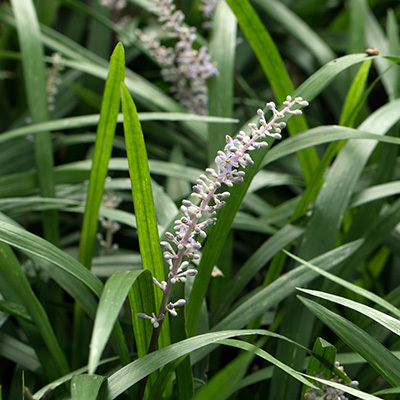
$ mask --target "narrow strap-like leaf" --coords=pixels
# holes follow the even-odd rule
[[[291,81],[282,59],[273,40],[248,0],[227,0],[228,4],[237,17],[239,24],[249,43],[252,47],[269,82],[279,104],[284,101],[286,97],[294,92],[294,88]],[[304,175],[307,181],[310,177],[312,172],[318,162],[318,158],[315,149],[308,149],[298,154]],[[307,125],[304,116],[290,121],[288,125],[289,134],[293,135],[307,129]]]
[[[266,330],[230,330],[224,331],[209,333],[190,338],[161,349],[137,360],[122,368],[108,378],[107,386],[102,388],[99,396],[99,400],[111,400],[116,398],[127,389],[132,386],[145,377],[161,367],[189,353],[225,339],[238,336],[256,335],[256,334],[274,337],[297,345],[306,351],[307,349],[285,337]]]
[[[307,289],[298,288],[298,290],[310,295],[330,301],[341,305],[347,307],[364,315],[370,318],[394,333],[400,337],[400,321],[396,318],[392,317],[385,313],[374,309],[361,303],[339,296],[333,295],[325,292]]]
[[[124,52],[123,46],[120,42],[116,47],[111,58],[109,72],[105,87],[101,109],[92,167],[89,181],[89,185],[80,243],[80,262],[90,270],[98,223],[98,215],[103,193],[104,185],[108,170],[108,164],[111,154],[118,114],[120,107],[119,87],[124,78],[125,71]]]
[[[99,305],[97,310],[91,339],[88,369],[89,374],[94,373],[97,367],[104,348],[107,343],[121,308],[133,283],[144,270],[135,270],[133,271],[118,271],[113,274],[106,283],[100,299]]]
[[[132,323],[136,349],[138,358],[145,356],[148,352],[150,344],[153,328],[152,324],[146,319],[141,319],[136,315],[139,313],[143,313],[150,316],[156,309],[155,303],[154,286],[151,273],[149,270],[142,270],[142,272],[135,281],[129,291],[128,297],[132,316]],[[146,395],[155,382],[158,374],[155,371],[149,378],[149,384],[146,388]],[[162,392],[166,388],[162,387]]]
[[[0,266],[2,271],[7,278],[7,284],[10,285],[19,296],[30,319],[36,326],[41,336],[43,342],[46,346],[49,352],[48,356],[49,360],[41,360],[44,364],[48,363],[54,367],[56,371],[51,371],[49,376],[55,377],[68,373],[69,369],[66,357],[61,348],[55,335],[45,310],[33,291],[15,255],[11,249],[7,244],[2,242],[0,245]]]
[[[45,66],[43,60],[44,53],[38,21],[35,9],[32,0],[12,0],[12,3],[19,39],[23,62],[23,71],[30,116],[34,123],[40,123],[48,120]],[[34,144],[36,165],[38,172],[38,177],[41,195],[44,197],[55,197],[55,186],[53,171],[54,164],[53,159],[53,152],[50,134],[49,132],[42,132],[35,136]],[[43,213],[43,221],[44,235],[46,239],[56,244],[58,243],[58,215],[56,210],[48,210]]]
[[[234,79],[233,75],[234,71],[234,67],[236,44],[237,21],[232,12],[224,1],[220,1],[217,6],[214,18],[212,34],[210,42],[210,55],[213,62],[217,63],[218,69],[218,74],[209,81],[209,114],[214,116],[231,117],[233,113],[233,96],[234,90],[233,85]],[[209,124],[208,156],[209,164],[213,162],[217,151],[225,146],[225,133],[232,131],[232,124]]]
[[[332,345],[323,339],[319,337],[315,341],[313,348],[313,356],[309,360],[306,372],[306,374],[310,376],[317,376],[323,377],[328,380],[332,377],[332,370],[334,366],[336,359],[336,348]],[[304,398],[305,393],[310,389],[307,385],[303,385],[302,390],[301,398]]]
[[[396,357],[385,347],[374,338],[357,326],[351,322],[331,311],[321,305],[303,297],[299,297],[302,303],[319,319],[332,330],[350,347],[358,353],[380,374],[393,386],[400,386],[400,360]]]
[[[121,90],[122,106],[124,117],[124,130],[131,183],[132,187],[132,194],[135,211],[139,244],[142,260],[143,269],[149,269],[154,277],[160,282],[164,280],[164,272],[163,263],[159,241],[159,235],[154,205],[151,183],[147,154],[143,135],[136,108],[131,96],[125,85],[121,83]],[[167,323],[160,336],[161,348],[169,343],[169,339],[168,318],[163,324]],[[162,294],[161,290],[156,290],[155,293],[157,307],[161,304]],[[159,310],[153,310],[155,313]]]
[[[96,400],[99,391],[102,384],[107,378],[97,375],[85,375],[76,375],[72,378],[71,387],[71,400],[83,400],[81,399],[90,400]]]
[[[14,247],[18,248],[25,252],[29,253],[42,259],[48,261],[79,280],[89,288],[99,297],[103,288],[102,282],[98,278],[85,268],[76,260],[71,256],[40,237],[33,234],[23,229],[2,220],[0,222],[0,241],[7,243]]]
[[[400,318],[400,310],[396,307],[376,294],[369,291],[359,286],[326,271],[284,250],[286,254],[300,263],[332,281],[348,289],[353,292],[358,294],[378,304],[385,309],[389,311],[399,318]]]

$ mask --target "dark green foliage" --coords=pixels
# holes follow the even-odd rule
[[[208,46],[212,61],[218,61],[219,73],[210,79],[208,89],[209,116],[191,114],[180,104],[159,71],[163,67],[137,37],[136,28],[160,33],[161,44],[174,45],[158,28],[150,0],[129,0],[123,8],[78,0],[11,0],[0,5],[0,262],[0,398],[132,399],[143,390],[146,399],[303,399],[306,392],[328,385],[344,391],[349,399],[394,399],[400,385],[399,343],[400,170],[399,155],[400,83],[399,1],[257,0],[220,0],[211,30],[203,29],[199,1],[174,1],[186,15],[185,22],[198,28],[194,47]],[[161,256],[160,242],[181,217],[180,205],[206,167],[212,167],[217,150],[225,147],[225,134],[234,137],[241,129],[249,133],[248,123],[258,123],[256,113],[268,100],[280,104],[289,95],[302,97],[310,103],[301,116],[285,117],[288,126],[280,142],[268,139],[269,147],[250,153],[255,164],[246,168],[244,183],[228,188],[230,197],[203,239],[197,276],[172,289],[171,302],[185,297],[187,305],[177,308],[177,318],[167,313],[159,339],[148,319],[139,319],[136,314],[157,315],[163,292],[152,282],[167,280],[168,266]],[[146,389],[139,383],[149,375]]]

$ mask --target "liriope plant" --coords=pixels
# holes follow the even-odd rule
[[[395,69],[381,62],[398,61],[395,12],[388,10],[386,34],[380,30],[374,14],[384,16],[361,0],[349,0],[349,8],[328,7],[335,16],[335,31],[320,25],[319,10],[307,11],[310,27],[305,27],[296,1],[251,1],[262,12],[257,16],[248,0],[227,0],[224,11],[214,14],[215,1],[200,1],[206,19],[216,17],[211,35],[219,31],[213,54],[220,54],[220,72],[212,75],[213,83],[233,78],[233,54],[225,55],[224,37],[231,34],[229,44],[236,41],[233,12],[225,25],[228,8],[233,11],[252,50],[238,42],[234,71],[236,96],[215,86],[209,95],[223,94],[210,105],[235,103],[235,116],[247,120],[267,93],[279,102],[292,92],[291,104],[299,95],[312,102],[306,120],[321,127],[308,130],[303,117],[290,120],[289,137],[268,150],[255,141],[252,162],[243,148],[262,130],[264,114],[260,112],[261,126],[250,125],[251,132],[228,138],[213,166],[203,173],[195,166],[206,164],[206,141],[215,139],[213,132],[207,139],[206,124],[231,123],[235,121],[188,114],[168,93],[148,62],[137,62],[142,47],[128,49],[125,83],[139,108],[138,119],[143,125],[150,161],[138,158],[139,164],[149,165],[147,191],[153,191],[160,232],[170,231],[161,241],[167,273],[163,275],[158,229],[151,237],[152,247],[140,247],[141,259],[134,238],[145,235],[139,201],[134,200],[135,216],[130,210],[130,181],[119,176],[129,171],[125,158],[117,158],[125,148],[122,137],[115,137],[113,158],[109,161],[117,122],[124,62],[122,47],[118,47],[119,72],[113,83],[115,121],[93,133],[82,133],[98,124],[99,114],[88,115],[88,109],[98,110],[111,47],[116,35],[126,38],[135,31],[137,18],[130,25],[114,24],[119,16],[128,16],[135,6],[151,11],[146,1],[99,1],[86,8],[83,2],[35,2],[41,25],[34,23],[35,11],[30,0],[16,0],[0,5],[0,17],[6,51],[1,51],[1,124],[5,131],[0,136],[0,231],[1,381],[4,397],[21,397],[21,382],[32,390],[45,386],[31,396],[25,387],[25,399],[46,397],[81,399],[135,398],[140,381],[154,372],[144,396],[173,398],[224,399],[230,396],[281,398],[350,397],[372,400],[396,395],[399,386],[398,335],[398,312],[397,269],[399,206],[397,147],[396,130],[389,131],[399,119],[398,82]],[[170,183],[194,183],[193,198],[183,201],[179,209],[159,185],[164,178]],[[363,313],[394,333],[390,335],[352,312],[343,311],[344,317],[302,296],[314,296]],[[303,73],[314,71],[316,61],[324,66],[294,92],[277,49],[289,56],[293,81],[303,81]],[[85,206],[92,229],[84,231],[82,265],[75,258]],[[104,188],[122,196],[121,211],[101,204]],[[206,297],[201,293],[215,264],[224,269],[225,277],[213,279]],[[31,98],[28,111],[19,73],[21,57],[28,77],[25,81]],[[353,138],[346,146],[341,141],[300,156],[301,169],[294,153],[310,147]],[[196,372],[202,370],[212,344],[225,346],[210,355],[208,380]],[[82,319],[71,319],[71,297],[85,310]],[[147,332],[161,336],[157,349],[148,354]],[[367,92],[363,91],[375,63],[380,75]],[[283,40],[273,43],[263,25],[266,17],[278,23],[265,24]],[[294,267],[280,250],[289,246],[291,252],[301,255]],[[384,82],[377,97],[369,101],[372,88],[380,79]],[[97,162],[91,163],[91,145],[102,142],[106,148],[95,150]],[[55,185],[56,198],[51,191],[39,191],[38,182]],[[349,50],[336,37],[341,28],[349,39]],[[15,16],[23,44],[20,52],[14,32]],[[105,237],[96,242],[96,225],[106,228]],[[312,351],[300,344],[313,342],[316,334],[330,340],[317,339]],[[194,288],[189,298],[181,283],[186,279]],[[353,69],[347,78],[342,72],[362,62],[357,77]],[[330,44],[343,53],[359,52],[336,59]],[[85,202],[86,180],[91,180],[91,199]],[[47,107],[43,64],[48,63]],[[337,75],[341,75],[320,99],[315,99]],[[345,287],[340,297],[328,280]],[[264,69],[265,76],[255,68],[254,53]],[[188,318],[189,339],[185,339],[183,319]],[[42,168],[53,156],[59,166]],[[235,215],[241,203],[242,207],[232,226],[227,214]],[[295,286],[302,288],[300,299],[292,298]],[[39,210],[45,211],[43,240]],[[377,303],[385,312],[366,306],[367,301]],[[232,272],[228,263],[233,250],[236,258]],[[215,72],[215,65],[206,56],[206,67]],[[391,101],[381,107],[383,90]],[[123,108],[130,94],[122,89]],[[380,50],[362,54],[371,44]],[[166,296],[168,284],[178,296]],[[227,229],[235,232],[222,245]],[[356,378],[369,393],[356,389]],[[313,323],[314,314],[328,329]],[[202,38],[193,45],[197,49],[207,42]],[[197,384],[182,395],[182,386]],[[198,100],[205,106],[204,86]],[[124,122],[129,122],[129,108],[124,110]],[[325,125],[330,120],[339,121],[340,126]],[[325,43],[315,31],[324,30]],[[70,340],[72,329],[76,333],[73,347]],[[54,209],[61,221],[58,232]],[[361,30],[368,16],[368,32]],[[244,195],[254,175],[254,186]],[[131,307],[122,306],[128,295]],[[132,308],[134,334],[129,320]],[[110,98],[107,90],[103,96],[106,104]],[[89,349],[91,323],[95,321]],[[225,190],[221,185],[239,183]],[[224,109],[215,115],[231,115]],[[269,184],[281,187],[262,190]],[[274,332],[256,328],[269,326]],[[307,362],[306,376],[300,374]],[[149,250],[154,252],[155,269]],[[242,229],[258,234],[243,234]],[[32,145],[36,141],[34,161]]]
[[[302,115],[300,108],[291,109],[295,106],[307,107],[309,103],[300,97],[293,98],[288,95],[282,109],[278,111],[274,102],[270,102],[266,104],[267,109],[273,112],[273,118],[267,123],[263,110],[258,109],[259,125],[250,122],[249,127],[251,131],[249,136],[242,130],[234,139],[227,135],[225,148],[219,151],[215,160],[216,168],[206,168],[206,174],[201,174],[194,187],[191,195],[196,201],[183,200],[180,209],[183,215],[180,219],[175,221],[175,234],[166,231],[165,235],[168,241],[161,241],[160,245],[164,252],[164,258],[170,266],[167,281],[158,282],[156,278],[153,278],[154,282],[163,292],[163,298],[157,317],[154,312],[151,316],[141,313],[137,315],[143,319],[149,319],[153,325],[155,333],[160,329],[167,313],[173,316],[177,315],[175,307],[185,305],[185,300],[181,299],[174,303],[169,302],[172,286],[178,282],[186,282],[187,276],[197,276],[197,270],[189,267],[191,261],[200,259],[199,251],[202,246],[196,239],[197,235],[204,239],[207,235],[205,231],[208,226],[216,224],[217,220],[215,216],[217,211],[226,205],[226,199],[230,196],[229,192],[217,192],[223,184],[229,187],[242,183],[245,175],[243,169],[254,164],[248,152],[266,147],[269,143],[257,140],[264,139],[268,136],[277,139],[281,139],[281,130],[286,127],[286,122],[278,122],[287,114]],[[158,335],[156,334],[150,350],[153,351],[157,342]],[[207,214],[212,217],[206,218],[202,217]]]

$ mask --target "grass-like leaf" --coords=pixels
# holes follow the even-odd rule
[[[243,352],[239,356],[232,361],[225,367],[221,370],[198,392],[194,398],[196,400],[207,400],[211,398],[215,400],[222,400],[227,399],[240,388],[239,384],[242,380],[249,366],[254,359],[255,355],[250,352]],[[266,338],[262,338],[257,343],[260,348],[266,343]],[[225,391],[221,391],[221,387],[225,387]]]
[[[204,334],[184,340],[180,342],[161,349],[137,360],[124,367],[108,378],[107,386],[102,389],[99,396],[99,400],[112,400],[145,377],[156,370],[174,360],[193,351],[218,342],[222,340],[238,336],[258,335],[263,335],[275,337],[292,342],[288,339],[264,330],[230,330]]]
[[[324,185],[317,198],[313,215],[307,228],[306,239],[306,246],[303,247],[301,256],[307,258],[333,247],[346,210],[348,206],[354,186],[366,163],[377,143],[369,141],[362,142],[356,141],[350,141],[345,146],[336,159],[327,177]],[[384,135],[390,127],[400,119],[400,101],[398,100],[388,104],[369,116],[358,129],[362,130],[366,130],[380,135]],[[318,241],[318,246],[315,246],[316,240]]]
[[[161,251],[159,245],[159,235],[155,211],[146,149],[142,131],[138,117],[135,105],[125,85],[121,85],[121,90],[122,106],[124,117],[124,129],[130,177],[132,186],[132,194],[138,231],[138,236],[143,268],[150,270],[153,276],[160,282],[165,279]],[[162,331],[160,338],[161,348],[169,343],[168,326],[168,319],[163,323],[167,325]],[[161,304],[162,294],[160,290],[155,291],[157,308]]]
[[[11,302],[12,301],[1,300],[0,303],[0,309],[3,313],[7,314],[24,319],[29,322],[32,322],[32,319],[27,311],[25,307],[17,303]]]
[[[43,60],[44,53],[36,11],[32,0],[13,0],[12,3],[22,56],[24,61],[23,63],[24,77],[26,92],[29,108],[31,118],[34,123],[40,123],[48,120],[47,101],[45,68]],[[47,132],[42,132],[36,136],[34,141],[35,151],[35,157],[40,189],[41,193],[43,197],[55,197],[55,186],[53,171],[53,152],[50,134]],[[58,243],[58,219],[57,212],[53,210],[44,212],[43,219],[44,234],[47,239],[54,243]]]
[[[363,130],[337,126],[329,126],[329,125],[311,129],[306,132],[300,134],[293,137],[288,138],[274,146],[266,155],[262,163],[263,166],[267,165],[281,158],[294,153],[298,151],[309,147],[331,142],[350,139],[359,140],[375,140],[378,142],[390,143],[400,145],[400,138],[388,136],[383,136],[377,133],[370,132]]]
[[[370,202],[388,197],[399,194],[400,190],[400,181],[395,181],[393,182],[385,183],[378,185],[370,187],[360,192],[356,193],[353,197],[351,202],[350,207],[356,207],[364,204]]]
[[[362,63],[355,77],[347,94],[346,100],[343,107],[341,116],[339,124],[347,126],[353,126],[354,121],[357,116],[357,109],[361,100],[362,96],[367,80],[372,62],[371,60],[367,60]]]
[[[367,54],[350,54],[333,60],[326,64],[313,74],[304,82],[298,87],[294,93],[294,95],[302,96],[310,102],[312,100],[338,76],[341,72],[358,63],[363,62],[367,58]],[[374,55],[371,59],[377,58]]]
[[[332,372],[336,358],[336,348],[325,340],[321,338],[317,338],[314,344],[312,352],[313,352],[312,356],[310,357],[306,372],[307,376],[317,376],[324,377],[329,380],[332,376]],[[301,397],[303,398],[306,392],[310,388],[303,384]]]
[[[71,400],[83,400],[81,399],[90,400],[96,400],[99,391],[101,386],[106,379],[107,378],[97,375],[76,375],[72,378],[71,387]]]
[[[97,131],[97,136],[91,172],[89,181],[89,185],[80,243],[80,260],[83,265],[90,269],[96,237],[98,222],[98,214],[103,194],[104,185],[108,170],[108,162],[110,158],[112,149],[118,114],[120,107],[119,87],[124,78],[125,72],[124,50],[122,44],[119,43],[116,47],[111,58],[109,72],[105,87],[100,115],[100,119]]]
[[[31,371],[37,373],[41,370],[41,363],[32,347],[21,341],[12,336],[8,335],[4,333],[0,333],[0,349],[2,357],[17,363],[21,365],[27,371]]]
[[[7,278],[8,282],[19,296],[31,320],[36,326],[41,336],[43,343],[45,343],[49,353],[46,359],[40,360],[44,363],[47,362],[49,366],[53,366],[53,371],[46,369],[50,377],[56,377],[67,373],[69,369],[66,357],[59,344],[48,317],[45,310],[32,289],[27,278],[24,273],[15,255],[9,246],[4,243],[0,243],[0,263],[2,271]],[[51,244],[41,239],[44,242],[51,246]]]
[[[139,319],[137,315],[140,312],[150,316],[156,310],[154,290],[155,286],[153,282],[152,275],[149,270],[144,270],[142,274],[136,279],[129,292],[129,303],[131,308],[132,318],[132,323],[135,340],[135,344],[138,358],[145,356],[148,352],[153,331],[153,327],[148,320]],[[150,388],[153,390],[159,372],[155,372],[149,376],[149,383],[146,387],[146,396],[150,392]],[[170,376],[164,381],[162,386],[156,387],[160,392],[156,398],[159,398],[162,394],[170,381],[172,375],[172,371]]]
[[[9,130],[0,134],[0,143],[4,143],[10,140],[20,137],[24,137],[28,135],[34,135],[46,131],[62,131],[98,125],[100,118],[100,114],[89,115],[63,118],[55,120],[38,123],[34,123],[30,125]],[[204,116],[184,113],[154,112],[142,112],[138,114],[140,121],[174,121],[183,122],[187,121],[196,122],[201,122],[217,124],[235,123],[239,120],[232,118],[209,116]],[[117,119],[118,124],[123,122],[123,117],[122,113],[119,113]]]
[[[400,322],[396,319],[382,312],[375,310],[372,308],[363,304],[342,297],[319,291],[307,289],[298,288],[298,290],[313,296],[334,302],[336,303],[352,309],[372,319],[393,332],[398,335],[400,335]]]
[[[379,296],[359,286],[345,280],[325,270],[315,266],[311,263],[304,260],[284,250],[285,253],[303,265],[319,273],[319,274],[344,287],[378,304],[398,317],[400,317],[400,310]]]
[[[144,270],[137,270],[135,271],[118,271],[114,273],[106,283],[102,294],[100,298],[99,304],[96,315],[91,340],[88,367],[89,374],[93,374],[97,367],[102,353],[112,331],[114,324],[117,319],[118,315],[132,285],[137,278]]]
[[[306,267],[300,266],[283,275],[268,286],[258,291],[235,309],[225,318],[212,328],[213,330],[230,329],[237,329],[244,326],[256,318],[264,312],[280,301],[286,298],[295,291],[295,287],[300,286],[295,282],[309,282],[317,276],[316,274],[309,274]],[[312,261],[325,269],[330,269],[341,262],[346,259],[358,249],[361,243],[359,241],[344,245],[321,256]]]
[[[276,253],[299,237],[303,232],[303,230],[297,227],[288,225],[283,228],[265,242],[263,244],[244,264],[231,280],[229,285],[212,311],[212,316],[211,320],[212,324],[216,324],[223,317],[227,314],[229,307],[238,296],[243,289],[256,274],[261,269],[271,260]]]
[[[379,373],[393,386],[400,386],[400,360],[396,357],[386,348],[374,338],[354,324],[342,317],[324,307],[323,306],[303,297],[299,297],[302,303],[319,319],[332,330],[349,346],[358,353]]]
[[[281,103],[286,99],[286,96],[294,92],[294,88],[276,46],[268,32],[248,0],[227,0],[227,3],[235,14],[241,28],[246,36],[249,43],[252,47],[269,82],[278,102]],[[306,181],[310,178],[312,171],[318,163],[318,157],[314,149],[309,149],[298,154]],[[307,125],[303,116],[292,120],[288,126],[289,133],[292,135],[307,129]]]
[[[210,43],[210,58],[218,65],[218,74],[210,80],[208,97],[209,111],[209,115],[229,117],[233,116],[234,72],[234,66],[236,46],[237,20],[225,2],[219,2],[215,13],[213,25],[212,36]],[[231,131],[232,124],[227,124],[223,125],[217,124],[209,124],[208,157],[209,163],[212,163],[218,150],[224,147],[225,143],[225,131]]]
[[[280,24],[285,29],[299,40],[304,47],[308,48],[315,58],[319,61],[321,65],[335,58],[335,54],[319,35],[308,26],[303,19],[296,15],[288,6],[281,2],[276,0],[254,0],[253,2],[258,5],[261,9]]]
[[[0,223],[0,241],[10,244],[10,245],[47,261],[55,265],[82,282],[98,296],[100,296],[103,286],[100,280],[92,274],[77,261],[72,257],[40,237],[35,235],[9,223],[1,220]]]
[[[335,160],[316,199],[313,213],[308,223],[299,254],[302,258],[309,259],[334,247],[346,212],[349,206],[350,199],[360,175],[378,142],[350,140],[343,148]],[[400,116],[399,107],[400,102],[396,100],[382,107],[373,113],[358,127],[361,130],[383,135],[397,122]],[[298,305],[293,302],[287,312],[292,313],[308,326],[312,324],[312,315],[308,314],[309,322],[307,316],[298,312]],[[295,330],[293,334],[298,342],[306,342],[310,340],[311,330]],[[287,357],[293,358],[291,351],[278,344],[278,355],[287,362]],[[279,377],[279,372],[272,396],[276,395],[279,388],[280,379],[287,379],[283,376]],[[303,365],[302,355],[298,355],[297,365]],[[285,390],[295,390],[293,387],[285,384]],[[285,393],[286,397],[291,397],[293,393]],[[288,324],[286,329],[291,329]],[[363,248],[364,252],[368,248]]]
[[[289,366],[283,363],[274,357],[269,353],[250,343],[244,341],[240,341],[236,339],[225,339],[219,343],[233,346],[240,349],[248,351],[262,358],[268,362],[281,369],[289,375],[301,382],[311,387],[316,387],[301,374],[293,369]]]

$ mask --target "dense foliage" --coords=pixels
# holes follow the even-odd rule
[[[400,74],[399,4],[397,0],[174,0],[10,0],[0,4],[0,130],[0,399],[184,399],[395,399],[400,390],[400,273],[400,166],[399,162]]]

